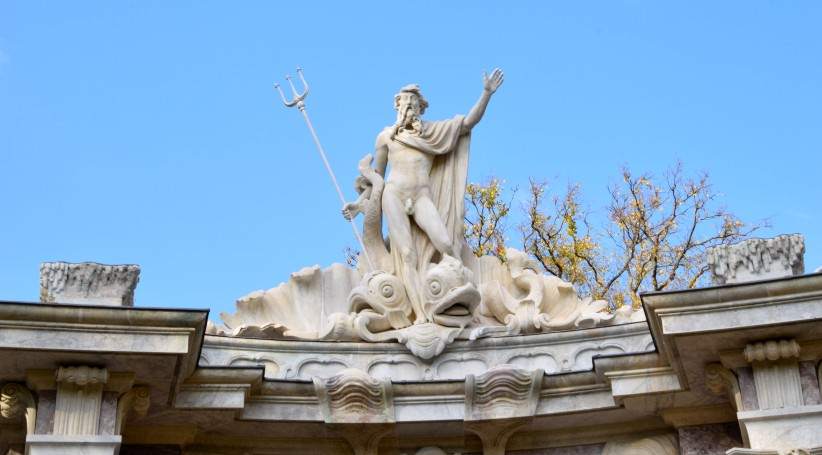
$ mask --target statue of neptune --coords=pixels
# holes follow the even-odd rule
[[[470,135],[472,128],[481,120],[492,95],[503,83],[503,71],[496,69],[489,75],[483,74],[483,91],[478,101],[467,115],[446,120],[429,122],[420,119],[428,104],[416,84],[405,86],[394,96],[394,107],[397,112],[397,123],[382,130],[377,137],[374,163],[376,172],[383,177],[390,167],[381,199],[381,208],[387,222],[391,254],[394,267],[393,273],[402,280],[416,316],[415,323],[430,322],[430,313],[423,305],[420,277],[431,265],[445,260],[462,262],[465,245],[463,234],[463,200],[466,181]],[[348,220],[363,211],[362,200],[343,206],[343,214]]]

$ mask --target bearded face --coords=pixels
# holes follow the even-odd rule
[[[413,93],[403,92],[398,95],[398,100],[396,101],[397,117],[396,125],[401,128],[412,130],[417,129],[416,126],[420,121],[420,110],[421,112],[419,97]]]

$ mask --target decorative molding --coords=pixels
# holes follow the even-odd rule
[[[40,267],[40,300],[44,303],[60,303],[89,304],[132,307],[134,292],[139,280],[140,269],[139,265],[107,265],[89,262],[81,263],[51,262],[43,262]]]
[[[28,387],[34,391],[51,390],[55,390],[58,388],[57,375],[57,371],[50,369],[34,369],[26,371],[26,382]],[[116,392],[120,394],[127,392],[132,388],[135,376],[133,372],[107,372],[107,378],[104,384],[103,391],[110,392]],[[63,375],[71,374],[64,372]]]
[[[534,415],[538,404],[544,371],[540,369],[531,371],[517,368],[510,365],[502,365],[493,368],[478,376],[468,375],[465,381],[465,421],[529,417]]]
[[[5,420],[16,421],[21,419],[25,419],[26,429],[26,434],[34,434],[36,418],[36,405],[31,391],[23,385],[14,383],[7,383],[0,390],[0,419]]]
[[[97,435],[101,409],[103,388],[109,377],[106,368],[97,368],[85,366],[77,367],[60,367],[55,374],[57,389],[53,435]]]
[[[800,351],[800,346],[794,339],[789,340],[773,340],[755,343],[747,345],[743,352],[745,360],[750,363],[758,362],[771,361],[771,362],[783,359],[795,359],[799,357]]]
[[[347,369],[327,379],[314,377],[313,381],[322,414],[326,423],[391,423],[395,422],[392,387],[390,379],[376,379],[359,369]]]
[[[439,355],[444,350],[446,346],[452,343],[461,330],[460,328],[451,328],[432,323],[413,324],[412,325],[396,332],[397,341],[405,345],[413,354],[422,359],[430,359]]]
[[[638,323],[572,331],[499,338],[487,338],[471,341],[459,339],[467,334],[467,329],[437,357],[427,362],[409,352],[404,346],[397,343],[331,342],[312,342],[206,336],[203,348],[203,356],[207,356],[209,366],[255,365],[266,368],[266,379],[310,379],[315,376],[329,377],[347,368],[358,368],[375,377],[390,376],[394,382],[402,381],[463,380],[467,374],[482,374],[494,365],[508,364],[530,370],[540,368],[549,373],[590,371],[593,357],[624,353],[643,353],[654,349],[646,324]],[[272,367],[275,362],[279,367],[275,374]],[[742,361],[741,348],[738,355]]]
[[[794,340],[771,340],[746,345],[743,354],[747,362],[751,362],[753,367],[753,374],[760,410],[771,409],[786,407],[803,406],[804,400],[798,363],[800,351],[800,345]]]
[[[708,251],[708,264],[712,274],[713,282],[720,285],[748,281],[799,275],[804,274],[804,236],[797,234],[783,235],[768,239],[751,239],[732,245],[724,245],[713,248]]]
[[[82,387],[89,386],[99,385],[107,383],[109,378],[108,371],[104,368],[99,368],[84,366],[79,366],[75,367],[61,367],[56,371],[55,379],[58,384],[63,383],[71,384]]]
[[[706,366],[705,371],[705,383],[707,388],[716,395],[720,395],[727,393],[733,406],[736,411],[740,411],[744,410],[739,382],[737,376],[731,371],[718,363],[713,363]]]
[[[129,411],[133,410],[139,416],[144,417],[147,413],[150,406],[150,390],[148,386],[136,386],[121,396],[118,400],[114,434],[122,434],[122,430]]]

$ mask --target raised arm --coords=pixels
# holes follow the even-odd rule
[[[483,91],[478,101],[464,118],[462,128],[463,133],[468,133],[480,121],[484,114],[492,94],[497,90],[504,80],[504,73],[497,67],[490,76],[483,72]]]

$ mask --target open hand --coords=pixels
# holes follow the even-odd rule
[[[484,72],[483,75],[483,80],[484,90],[490,93],[494,93],[504,81],[504,74],[502,70],[496,67],[492,72],[490,76]]]

